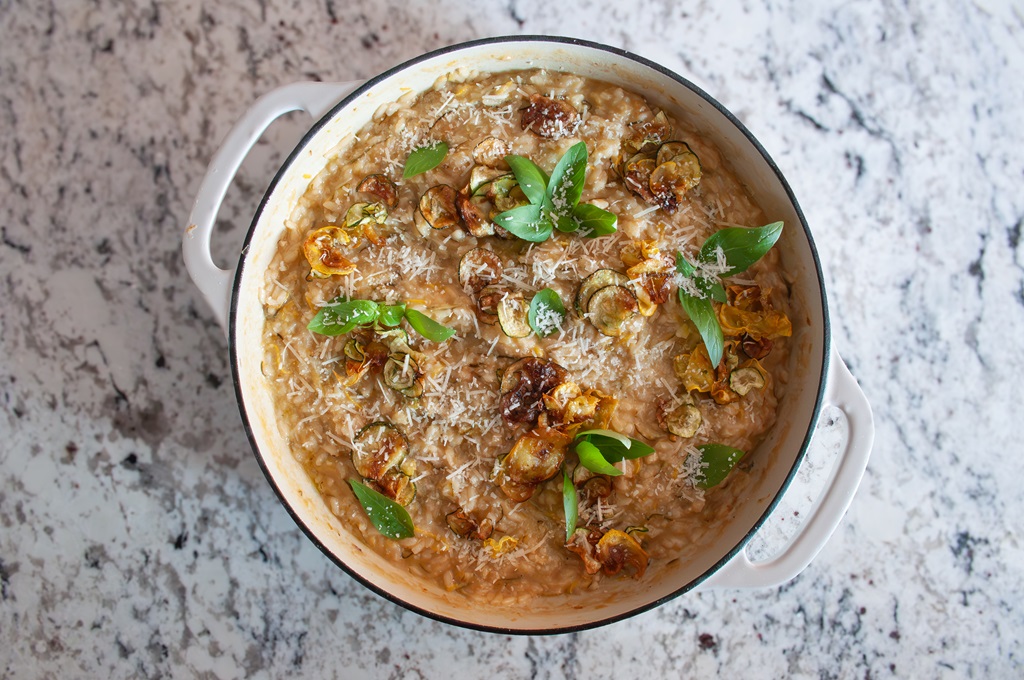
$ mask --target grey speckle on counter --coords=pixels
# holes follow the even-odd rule
[[[675,2],[485,3],[381,1],[245,3],[0,1],[0,677],[453,677],[595,678],[603,677],[1004,678],[1024,676],[1024,467],[1020,465],[1024,362],[1024,13],[1013,2]],[[574,635],[512,638],[451,628],[406,611],[374,595],[331,564],[295,527],[256,465],[237,414],[223,335],[183,269],[179,242],[202,174],[227,131],[260,94],[293,80],[361,80],[430,49],[479,37],[518,33],[570,34],[633,50],[689,77],[737,114],[775,157],[802,204],[825,266],[836,344],[874,406],[877,434],[868,473],[849,513],[822,553],[800,577],[777,589],[689,594],[629,621]],[[217,222],[215,254],[231,263],[263,190],[309,122],[296,113],[275,124],[244,164]]]

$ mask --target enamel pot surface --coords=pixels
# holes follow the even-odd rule
[[[572,39],[544,37],[518,37],[481,40],[447,48],[418,57],[364,83],[298,83],[277,89],[258,100],[227,137],[204,178],[184,237],[183,252],[188,270],[227,332],[236,394],[246,430],[264,474],[298,525],[328,557],[359,581],[388,599],[425,615],[462,626],[499,632],[552,633],[579,630],[629,617],[696,588],[772,587],[793,578],[811,561],[837,526],[853,497],[867,463],[873,436],[872,414],[861,390],[831,346],[828,311],[821,270],[810,231],[790,188],[769,155],[733,115],[694,84],[656,64],[617,49]],[[786,228],[778,244],[784,268],[791,274],[795,310],[790,383],[779,407],[779,421],[755,453],[759,473],[730,504],[729,515],[720,528],[671,563],[653,570],[642,581],[630,581],[591,598],[539,600],[513,611],[469,604],[462,596],[411,578],[401,564],[391,563],[360,544],[331,513],[301,466],[292,457],[261,369],[261,336],[265,315],[258,295],[287,217],[340,140],[367,124],[379,107],[410,91],[424,91],[443,75],[460,66],[484,73],[534,69],[566,71],[615,84],[643,94],[651,104],[684,118],[714,142],[771,220],[785,220]],[[317,122],[284,163],[255,213],[235,269],[219,270],[209,254],[213,222],[227,187],[249,149],[276,117],[295,109],[308,112]],[[823,492],[790,543],[770,561],[751,563],[743,549],[784,494],[806,452],[822,406],[835,405],[846,414],[849,434]]]

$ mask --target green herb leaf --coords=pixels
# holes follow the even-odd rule
[[[509,155],[504,158],[512,170],[520,187],[532,205],[542,205],[546,196],[548,180],[547,174],[528,158],[516,155]]]
[[[724,348],[724,339],[722,330],[715,314],[711,299],[705,298],[699,298],[679,289],[678,294],[680,303],[688,316],[697,328],[704,342],[712,366],[717,367],[721,361]]]
[[[751,228],[733,227],[720,230],[711,235],[702,246],[698,254],[702,260],[710,262],[716,261],[715,251],[721,247],[730,269],[722,274],[723,277],[743,272],[765,255],[779,239],[783,229],[783,222],[779,221],[759,228]]]
[[[744,451],[721,444],[709,443],[697,447],[701,452],[702,467],[703,477],[696,483],[700,488],[707,489],[715,486],[725,479],[739,460],[745,455]]]
[[[534,295],[530,303],[528,314],[528,324],[539,337],[546,337],[558,331],[566,316],[566,310],[557,292],[550,288],[545,288]]]
[[[578,432],[575,436],[576,439],[585,438],[592,435],[596,435],[617,440],[625,447],[628,448],[631,446],[631,438],[614,431],[606,429],[591,429],[584,431]]]
[[[565,516],[566,534],[566,543],[570,540],[575,531],[578,520],[578,495],[574,484],[567,470],[563,469],[563,507]]]
[[[584,186],[588,155],[587,148],[585,142],[579,142],[568,149],[553,169],[547,186],[546,207],[558,217],[571,214],[580,201]]]
[[[617,232],[617,216],[613,213],[587,203],[577,205],[572,213],[572,218],[587,237],[594,237],[611,234]]]
[[[308,330],[321,335],[336,336],[348,333],[361,325],[367,325],[376,321],[380,313],[380,309],[377,303],[369,300],[345,300],[340,297],[320,309],[307,326]]]
[[[354,479],[349,479],[348,483],[373,524],[382,535],[393,539],[408,538],[414,536],[415,530],[413,522],[408,512],[401,505]]]
[[[653,448],[638,440],[626,437],[615,432],[615,438],[597,434],[586,435],[585,440],[599,449],[604,459],[613,464],[625,459],[634,459],[644,457],[654,452]]]
[[[440,141],[428,146],[421,147],[411,152],[406,162],[403,174],[403,178],[410,178],[428,171],[436,167],[445,159],[449,148],[446,142]]]
[[[406,303],[400,303],[396,305],[379,305],[380,313],[377,320],[382,326],[389,327],[394,327],[399,325],[406,312]]]
[[[493,220],[497,224],[519,238],[531,242],[542,242],[549,238],[553,230],[553,226],[550,220],[546,216],[541,206],[532,204],[514,208],[496,215]]]
[[[593,472],[613,476],[623,475],[622,471],[616,468],[606,460],[599,448],[588,440],[577,440],[575,447],[576,452],[582,465]]]
[[[455,334],[455,330],[439,323],[428,316],[414,309],[406,309],[405,316],[410,325],[416,332],[435,343],[440,343],[446,341]]]

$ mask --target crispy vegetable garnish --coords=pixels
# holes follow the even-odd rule
[[[507,369],[502,377],[500,402],[502,417],[509,426],[524,423],[533,423],[544,409],[543,396],[566,381],[567,373],[563,367],[553,362],[532,357],[528,357],[518,361]]]
[[[699,430],[703,419],[698,407],[692,403],[684,403],[663,415],[663,427],[672,434],[684,438],[693,438]]]
[[[668,213],[673,214],[684,199],[686,193],[696,187],[701,179],[702,171],[699,159],[686,143],[681,141],[668,141],[655,148],[650,144],[645,142],[642,146],[642,150],[629,156],[623,161],[619,171],[627,188],[647,202],[658,205]],[[633,146],[624,145],[629,152]]]
[[[534,94],[530,96],[530,105],[523,110],[521,120],[521,126],[523,130],[529,130],[544,138],[556,139],[569,135],[574,134],[580,123],[580,114],[572,105],[565,101]]]
[[[455,203],[456,199],[456,191],[448,185],[436,185],[425,192],[419,201],[417,214],[433,229],[445,229],[459,223],[459,217]]]
[[[474,294],[480,293],[483,289],[496,283],[500,280],[504,269],[501,259],[492,250],[478,247],[470,250],[461,258],[458,271],[460,285]]]
[[[487,137],[478,143],[473,150],[473,156],[475,161],[480,164],[485,166],[494,168],[500,165],[504,162],[504,157],[510,153],[510,147],[508,142],[492,137]]]
[[[630,154],[656,149],[664,140],[669,138],[672,131],[666,115],[663,111],[659,111],[652,119],[647,121],[630,123],[631,134],[623,143],[623,150]]]
[[[479,540],[485,540],[489,538],[493,532],[494,528],[494,523],[490,518],[486,517],[478,521],[471,517],[461,508],[446,515],[446,523],[451,530],[457,535],[463,538],[471,538]]]
[[[357,191],[372,196],[385,205],[390,209],[394,209],[397,205],[398,201],[398,189],[394,182],[386,176],[382,174],[371,174],[364,178],[357,187]]]
[[[636,297],[630,289],[622,286],[607,286],[595,292],[591,297],[587,305],[587,316],[596,329],[605,336],[619,337],[626,322],[633,318],[639,310],[639,305]]]
[[[673,364],[676,375],[682,381],[683,387],[687,392],[695,391],[708,394],[715,379],[715,368],[711,364],[706,348],[701,344],[694,348],[691,352],[678,355],[674,358]]]
[[[716,312],[723,332],[727,336],[739,337],[744,336],[756,341],[763,339],[773,340],[782,337],[790,337],[792,333],[792,324],[786,315],[773,309],[767,309],[755,312],[743,310],[728,304],[722,304]]]
[[[355,265],[342,254],[343,249],[347,247],[351,240],[342,228],[331,225],[314,230],[306,239],[303,245],[303,253],[311,269],[310,276],[314,278],[325,278],[336,275],[346,275],[356,270]]]
[[[625,245],[620,255],[627,268],[626,274],[630,280],[630,289],[637,298],[640,313],[646,316],[652,316],[658,305],[667,302],[671,294],[671,284],[674,271],[674,264],[671,257],[661,251],[653,240],[641,240]]]
[[[409,448],[408,439],[390,422],[380,421],[365,426],[355,437],[351,454],[354,467],[371,487],[403,506],[408,505],[415,497],[415,486],[412,482],[411,475],[415,470],[414,462],[408,457]]]
[[[533,495],[537,485],[557,475],[563,463],[572,438],[554,428],[540,427],[520,437],[513,446],[510,452],[497,461],[491,478],[509,498],[518,502],[525,501]]]
[[[601,537],[596,547],[596,558],[601,564],[606,574],[613,575],[618,573],[625,568],[631,570],[635,579],[642,578],[646,570],[649,560],[649,556],[643,549],[638,541],[631,535],[616,529],[610,529]]]

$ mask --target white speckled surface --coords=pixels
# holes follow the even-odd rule
[[[805,678],[1022,676],[1024,561],[1020,530],[1024,499],[1018,431],[1024,328],[1024,161],[1024,17],[1009,2],[703,3],[685,11],[676,3],[564,2],[483,3],[468,17],[457,2],[195,3],[35,3],[0,1],[0,583],[0,677],[452,677],[657,677],[729,675]],[[516,32],[571,34],[636,51],[691,78],[741,117],[785,171],[816,235],[831,297],[835,341],[874,405],[877,433],[872,462],[850,513],[821,555],[798,579],[776,590],[691,594],[628,622],[565,637],[511,638],[450,628],[405,611],[370,593],[332,565],[294,526],[256,466],[236,412],[223,337],[184,272],[179,237],[207,162],[234,121],[263,92],[296,79],[363,79],[429,49],[469,39]],[[228,263],[269,178],[308,123],[297,116],[276,125],[246,163],[221,215],[216,253]]]

